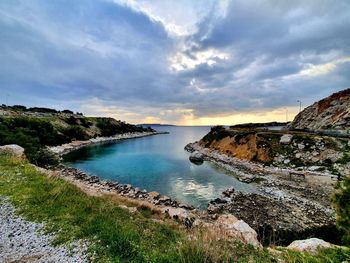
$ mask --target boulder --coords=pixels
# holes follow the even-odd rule
[[[234,229],[239,232],[243,241],[256,247],[261,247],[261,245],[259,241],[258,240],[256,231],[250,227],[247,223],[242,220],[239,220],[233,224],[232,227]]]
[[[315,238],[309,238],[311,239],[301,240],[297,240],[292,242],[287,248],[293,250],[298,251],[302,251],[314,253],[317,252],[318,249],[327,248],[331,248],[335,246],[335,245],[332,244],[321,239]]]
[[[285,135],[281,136],[280,140],[280,144],[282,144],[286,145],[290,144],[292,139],[293,135],[289,134],[283,134]]]
[[[253,229],[246,223],[242,220],[238,220],[234,215],[230,214],[219,215],[216,221],[216,224],[226,233],[228,237],[233,238],[238,238],[243,242],[247,244],[250,244],[256,247],[262,247],[262,246],[258,240],[256,231]]]
[[[203,163],[204,159],[204,158],[203,154],[199,153],[201,152],[195,151],[193,152],[192,152],[189,158],[190,161],[194,163],[199,164]]]
[[[12,144],[8,145],[0,146],[0,153],[6,153],[18,158],[24,158],[25,156],[24,152],[24,148],[18,145],[14,144]]]

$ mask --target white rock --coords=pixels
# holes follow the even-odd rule
[[[238,221],[231,226],[240,233],[243,240],[247,243],[257,247],[261,247],[261,245],[257,238],[257,234],[255,230],[253,229],[246,223],[242,220],[240,220]]]
[[[7,153],[13,155],[13,156],[21,158],[25,156],[24,152],[24,148],[18,145],[14,144],[12,144],[8,145],[0,146],[0,153]]]
[[[290,144],[292,139],[293,135],[289,134],[283,134],[285,135],[281,136],[280,140],[280,144]]]
[[[297,145],[299,150],[301,150],[305,148],[305,145],[300,143]]]
[[[287,248],[297,251],[316,252],[318,249],[323,248],[331,248],[335,246],[335,245],[332,244],[321,239],[315,238],[309,238],[311,239],[301,240],[297,240],[292,242]]]

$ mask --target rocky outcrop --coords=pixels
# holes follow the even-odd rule
[[[288,126],[289,129],[297,129],[320,130],[350,130],[350,88],[342,91],[335,93],[328,97],[317,102],[310,106],[306,108],[296,116],[294,120]]]
[[[204,159],[203,154],[199,153],[201,152],[195,151],[193,152],[192,152],[189,158],[190,161],[194,163],[199,164],[203,163]]]
[[[211,148],[205,148],[200,142],[187,145],[186,149],[190,151],[198,151],[202,153],[206,161],[210,161],[234,173],[237,179],[246,183],[255,182],[255,192],[249,193],[242,193],[230,188],[223,192],[221,197],[211,201],[208,206],[208,212],[214,216],[223,213],[229,213],[246,222],[258,233],[259,240],[266,245],[272,243],[286,245],[295,239],[306,238],[313,235],[335,243],[339,241],[336,234],[337,230],[335,226],[335,213],[331,206],[330,197],[336,177],[322,171],[302,171],[292,168],[281,168],[269,166],[232,157]],[[293,138],[289,144],[282,147],[293,147]],[[279,145],[281,134],[276,141]]]
[[[4,153],[9,154],[15,157],[19,158],[23,158],[25,157],[24,148],[18,145],[14,144],[12,144],[8,145],[0,146],[0,153]]]
[[[332,174],[341,176],[345,176],[350,173],[350,140],[347,138],[326,136],[310,133],[298,131],[270,131],[254,129],[242,129],[220,128],[214,127],[210,132],[199,141],[199,146],[211,152],[218,152],[228,157],[237,159],[248,162],[248,167],[254,167],[249,162],[259,163],[265,166],[273,166],[281,168],[288,168],[297,169],[301,173],[305,171],[320,172],[324,174]],[[199,151],[196,148],[190,149],[190,143],[185,149],[191,151]]]

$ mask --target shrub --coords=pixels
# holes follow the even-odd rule
[[[89,136],[88,136],[83,128],[77,125],[73,125],[67,128],[62,130],[62,133],[66,136],[71,140],[88,140],[89,138]]]
[[[30,162],[38,166],[43,167],[55,166],[59,164],[59,157],[55,154],[46,148],[39,148],[32,152],[26,154]]]
[[[333,197],[333,201],[336,209],[337,217],[337,225],[340,230],[344,232],[343,238],[343,242],[346,244],[350,244],[350,176],[346,176],[344,180],[338,183],[337,190],[334,194]]]

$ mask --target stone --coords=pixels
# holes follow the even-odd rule
[[[256,231],[250,227],[247,223],[242,220],[239,220],[233,224],[232,227],[240,233],[243,240],[244,241],[248,244],[250,244],[256,247],[262,247],[262,246],[258,240]]]
[[[157,199],[161,202],[166,202],[171,200],[169,197],[164,195],[163,197],[163,195],[161,196]]]
[[[319,166],[309,166],[308,169],[310,171],[317,171],[321,169],[321,167]]]
[[[238,220],[234,215],[230,214],[222,214],[224,215],[219,215],[216,221],[218,223],[221,225],[231,225],[237,222]]]
[[[281,136],[280,140],[280,144],[282,144],[286,145],[290,144],[293,137],[293,135],[289,134],[283,134],[285,135]]]
[[[297,145],[299,150],[303,150],[305,147],[305,145],[301,143],[300,143]]]
[[[223,205],[221,205],[209,203],[208,207],[207,209],[208,213],[213,214],[218,213],[223,209]]]
[[[204,158],[203,154],[199,153],[201,152],[195,151],[193,152],[192,152],[189,158],[190,161],[194,163],[199,164],[203,163],[204,159]]]
[[[295,157],[299,159],[300,157],[301,159],[301,153],[297,153],[296,152]]]
[[[235,189],[233,188],[233,187],[226,190],[223,192],[222,191],[223,196],[228,197],[230,197],[233,193],[234,195]]]
[[[153,192],[149,192],[148,195],[153,199],[157,199],[160,195],[158,192],[152,191]]]
[[[332,244],[321,239],[315,238],[309,238],[311,239],[301,240],[297,240],[292,242],[287,248],[292,250],[299,251],[315,253],[318,249],[327,248],[331,248],[335,246],[335,245]]]
[[[6,153],[18,158],[22,158],[25,157],[24,150],[24,148],[18,145],[14,144],[12,144],[8,145],[0,146],[0,153]]]

